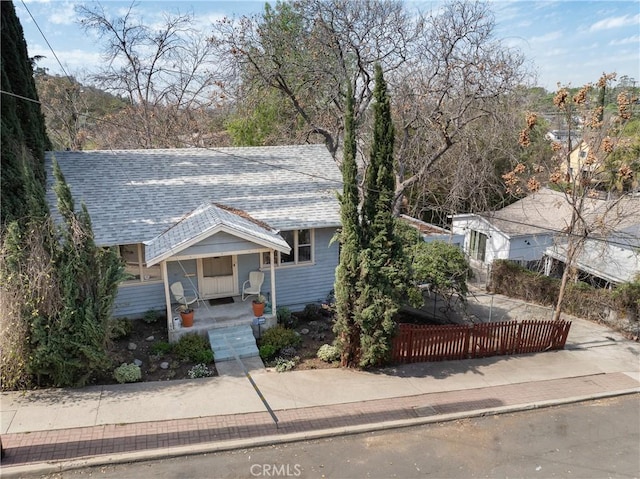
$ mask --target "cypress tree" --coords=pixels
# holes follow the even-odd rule
[[[0,215],[4,225],[13,220],[31,216],[33,212],[28,207],[36,201],[38,213],[46,208],[44,193],[45,182],[44,153],[50,146],[45,127],[45,123],[38,99],[33,72],[32,64],[29,58],[22,28],[11,1],[1,1],[0,5],[1,13],[1,90],[35,101],[27,100],[3,93],[1,104],[1,121],[0,150],[2,166],[0,174]],[[28,196],[35,193],[41,196],[32,199]],[[33,181],[35,186],[28,186]]]
[[[369,165],[365,180],[365,195],[363,207],[363,248],[360,255],[360,274],[357,288],[359,295],[356,305],[361,336],[360,344],[361,352],[359,363],[361,367],[376,366],[387,360],[391,350],[391,343],[395,330],[394,317],[407,292],[410,281],[409,266],[400,241],[395,232],[392,206],[395,183],[394,168],[394,129],[391,117],[390,101],[380,65],[376,65],[374,99],[374,136]]]
[[[358,208],[359,202],[359,195],[357,181],[356,146],[354,115],[354,105],[352,89],[350,85],[347,94],[347,101],[344,127],[345,133],[342,168],[343,182],[343,193],[339,197],[341,208],[341,218],[342,228],[339,234],[340,250],[340,260],[336,272],[335,290],[336,304],[336,321],[334,325],[334,330],[341,353],[341,362],[343,366],[352,367],[357,366],[359,362],[359,353],[360,333],[355,306],[357,298],[357,286],[359,274],[359,256],[361,248],[361,234]]]
[[[58,165],[54,161],[54,172],[56,183],[54,189],[58,197],[58,209],[64,221],[61,231],[61,241],[55,262],[59,280],[60,305],[54,315],[38,315],[33,322],[32,340],[33,358],[30,367],[39,380],[57,386],[80,386],[104,372],[111,366],[107,353],[109,337],[109,321],[118,283],[123,279],[124,269],[120,259],[114,250],[104,250],[95,246],[89,213],[83,204],[80,211],[76,213],[71,192]]]

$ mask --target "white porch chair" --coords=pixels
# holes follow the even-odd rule
[[[253,295],[260,295],[261,287],[264,281],[264,273],[260,271],[253,271],[249,273],[249,279],[243,283],[242,292],[242,301],[246,300],[248,296]]]
[[[178,281],[171,284],[170,288],[175,300],[182,305],[188,308],[192,304],[200,300],[198,293],[196,291],[190,290],[195,294],[187,296],[185,293],[185,290],[181,282]]]

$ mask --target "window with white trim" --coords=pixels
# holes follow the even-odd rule
[[[132,244],[120,245],[118,249],[120,255],[125,262],[126,283],[132,283],[154,281],[161,280],[162,277],[160,265],[155,265],[148,268],[145,261],[144,245],[140,243],[136,244]]]
[[[291,249],[289,254],[282,253],[278,251],[274,251],[275,266],[283,266],[311,264],[314,260],[313,255],[314,230],[310,229],[294,230],[284,231],[280,233],[282,237],[290,245]],[[261,255],[261,267],[266,267],[270,265],[270,254],[266,252]]]

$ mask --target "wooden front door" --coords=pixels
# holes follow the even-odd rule
[[[237,277],[237,266],[236,255],[231,256],[225,256],[211,257],[198,259],[198,282],[200,286],[200,293],[204,299],[238,295],[239,293]]]

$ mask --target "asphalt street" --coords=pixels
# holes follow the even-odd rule
[[[102,479],[151,478],[158,479],[213,479],[267,477],[330,478],[342,479],[361,478],[555,478],[632,478],[640,476],[640,395],[636,394],[529,411],[452,421],[371,433],[342,436],[316,440],[185,457],[85,469],[44,476],[51,479],[70,479],[98,476]]]

